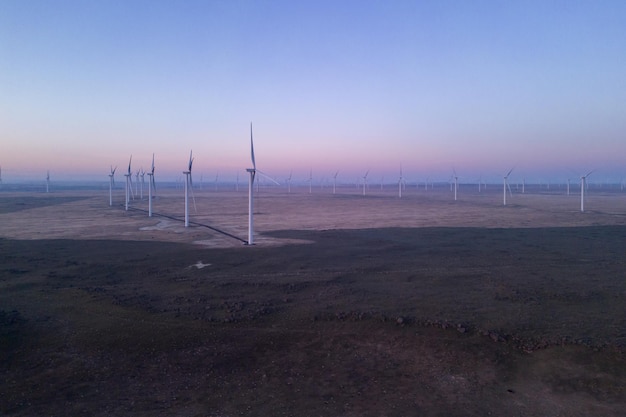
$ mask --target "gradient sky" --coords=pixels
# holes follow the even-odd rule
[[[43,178],[49,168],[52,178],[106,179],[110,164],[124,168],[131,153],[135,162],[132,168],[148,168],[153,151],[161,179],[174,179],[186,166],[190,148],[195,152],[194,171],[207,177],[233,178],[249,166],[249,122],[253,123],[258,167],[282,180],[293,170],[294,178],[329,177],[337,170],[346,182],[370,169],[373,177],[397,177],[401,164],[408,179],[431,177],[448,180],[454,166],[462,181],[473,181],[480,176],[498,179],[515,165],[514,176],[557,181],[596,168],[598,178],[621,180],[626,174],[626,1],[259,1],[68,1],[0,0],[0,164],[5,183],[13,178]]]

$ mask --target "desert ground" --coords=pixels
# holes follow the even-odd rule
[[[109,190],[54,190],[50,193],[0,190],[0,415],[19,416],[475,416],[626,416],[626,193],[618,189],[590,189],[582,212],[577,188],[568,196],[563,188],[514,190],[503,207],[501,185],[482,190],[462,185],[456,202],[446,185],[427,190],[407,187],[399,199],[397,185],[380,190],[342,186],[333,196],[332,189],[261,187],[255,196],[255,245],[247,245],[248,189],[196,189],[191,203],[191,227],[184,228],[182,189],[159,190],[153,202],[155,215],[148,218],[147,190],[124,210],[124,189],[115,189],[113,206],[109,207]]]

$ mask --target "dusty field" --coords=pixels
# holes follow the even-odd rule
[[[247,192],[195,190],[197,212],[192,209],[192,228],[183,228],[182,190],[169,190],[154,201],[155,218],[147,218],[147,201],[135,201],[127,213],[121,206],[123,195],[118,189],[114,207],[108,207],[108,190],[75,192],[43,194],[0,193],[0,415],[44,415],[223,416],[246,415],[331,416],[497,416],[621,416],[626,414],[626,271],[626,193],[590,193],[584,214],[579,212],[579,196],[556,194],[514,194],[503,208],[499,191],[479,193],[461,189],[456,203],[447,190],[407,190],[400,200],[392,190],[361,195],[358,189],[346,189],[333,196],[329,190],[260,191],[256,202],[257,246],[242,245],[247,235]]]

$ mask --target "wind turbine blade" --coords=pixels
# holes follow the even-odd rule
[[[192,167],[193,162],[192,151],[190,151],[190,155],[188,167],[188,171],[190,171],[191,173]]]
[[[508,177],[512,172],[514,169],[514,167],[510,169],[510,170],[506,175],[507,179]]]
[[[253,137],[252,123],[250,123],[250,136],[251,154],[251,160],[253,165],[253,169],[256,170],[255,156],[254,152]]]
[[[512,196],[512,193],[510,185],[507,180],[507,187],[509,191],[509,195]]]
[[[586,178],[594,172],[597,170],[595,169],[594,169],[590,171],[585,175],[585,179]]]
[[[151,171],[153,175],[154,173],[155,168],[154,161],[154,154],[153,152],[152,160]]]
[[[128,169],[128,173],[130,176],[131,172],[131,168],[132,156],[131,154],[129,161]]]
[[[280,183],[273,178],[267,174],[259,170],[254,170],[262,176],[273,182],[277,185],[281,185]]]

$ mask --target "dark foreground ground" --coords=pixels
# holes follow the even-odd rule
[[[0,239],[0,415],[23,416],[45,415],[222,416],[251,415],[280,416],[626,416],[626,242],[626,227],[607,227],[520,229],[437,228],[275,232],[275,236],[309,239],[313,244],[250,248],[210,249],[182,244],[122,241],[20,240]]]

